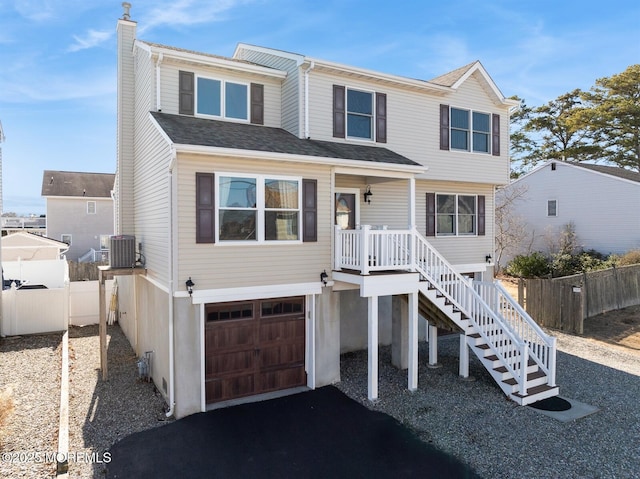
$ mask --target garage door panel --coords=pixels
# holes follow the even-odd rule
[[[305,333],[305,329],[304,316],[294,318],[262,320],[260,327],[260,339],[261,343],[274,341],[289,340],[291,339],[304,341]]]
[[[216,350],[225,349],[229,349],[239,347],[252,347],[257,343],[255,324],[251,321],[243,320],[241,321],[231,321],[227,323],[211,323],[207,325],[206,334],[206,346]]]
[[[252,349],[245,351],[240,351],[211,355],[207,357],[205,374],[207,379],[226,374],[233,374],[251,369],[255,369],[255,360],[256,352]]]
[[[297,387],[306,384],[306,375],[303,366],[296,367],[263,372],[260,375],[260,385],[262,392],[266,392]]]
[[[304,344],[281,344],[270,347],[264,347],[260,353],[260,368],[267,368],[297,364],[299,365],[304,363],[304,359],[305,349]]]
[[[218,379],[206,382],[206,402],[209,403],[227,400],[240,397],[252,395],[256,388],[254,374],[248,374],[232,377]]]

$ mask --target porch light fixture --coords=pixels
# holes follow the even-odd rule
[[[324,286],[328,285],[327,284],[327,281],[328,275],[325,269],[321,274],[320,272],[320,279]]]
[[[491,254],[489,254],[485,256],[485,259],[486,263],[490,263],[492,259],[492,258]]]
[[[364,202],[370,204],[371,202],[370,197],[374,194],[371,192],[371,188],[370,185],[367,185],[366,189],[363,195],[364,199]]]
[[[193,288],[195,285],[190,276],[186,283],[185,283],[187,290],[188,294],[191,296],[193,293]]]

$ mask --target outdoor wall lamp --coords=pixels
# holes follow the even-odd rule
[[[326,270],[325,270],[321,273],[320,274],[320,279],[324,286],[328,285],[327,284],[327,281],[328,275],[326,272]]]
[[[195,285],[190,276],[186,283],[185,283],[187,290],[188,294],[191,296],[193,293],[193,288]]]
[[[490,254],[489,254],[485,256],[485,259],[486,263],[490,263],[492,259],[492,255]]]
[[[370,185],[367,185],[366,189],[363,195],[364,199],[364,202],[370,204],[371,202],[370,197],[374,194],[371,192],[371,188]]]

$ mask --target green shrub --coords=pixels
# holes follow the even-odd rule
[[[506,273],[512,276],[528,278],[541,277],[548,275],[550,272],[550,266],[549,261],[541,252],[535,252],[528,255],[518,255],[509,262],[506,268]]]

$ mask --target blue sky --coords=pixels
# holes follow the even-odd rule
[[[230,57],[239,41],[414,78],[430,79],[479,58],[505,96],[519,95],[531,106],[538,106],[576,88],[589,89],[597,78],[611,76],[640,61],[640,3],[636,0],[583,1],[533,0],[436,1],[292,0],[132,0],[131,19],[137,21],[139,39]],[[2,144],[3,211],[21,214],[44,214],[46,205],[40,195],[43,169],[115,173],[116,137],[116,21],[122,14],[121,1],[81,0],[0,0],[0,119],[7,140]]]

